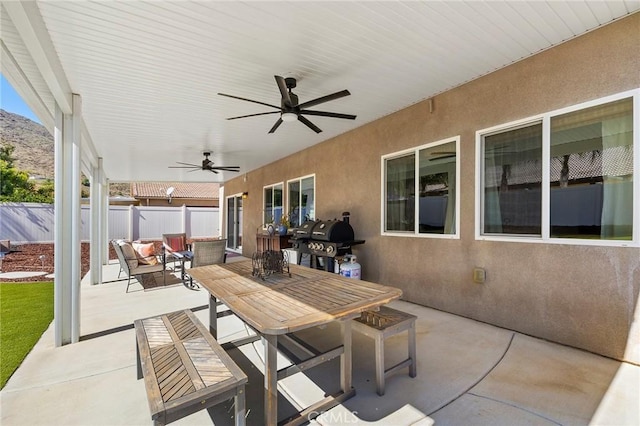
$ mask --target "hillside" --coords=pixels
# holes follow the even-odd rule
[[[25,117],[0,109],[0,144],[9,143],[15,147],[13,155],[15,159],[14,165],[19,169],[27,171],[32,175],[53,179],[54,175],[54,146],[53,137],[45,127]]]
[[[54,179],[54,142],[53,137],[45,127],[23,116],[11,113],[0,108],[0,144],[8,143],[15,147],[13,155],[15,159],[14,164],[16,168],[26,171],[31,175],[44,177],[50,179]],[[110,183],[110,195],[130,195],[130,185],[127,183]]]

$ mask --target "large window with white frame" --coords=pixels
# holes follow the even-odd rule
[[[478,215],[476,237],[481,238],[514,238],[554,242],[589,244],[621,244],[638,243],[638,224],[640,212],[637,201],[640,186],[634,176],[640,162],[637,108],[640,92],[636,90],[541,115],[531,120],[478,132]]]
[[[457,237],[459,225],[459,136],[383,156],[381,165],[382,169],[382,235],[447,237]]]
[[[291,227],[297,227],[306,220],[315,220],[315,175],[311,175],[290,180],[287,182],[288,196],[287,194],[288,204],[288,213]]]
[[[274,223],[279,224],[283,214],[284,201],[283,198],[283,183],[277,183],[279,184],[268,185],[263,188],[263,223],[266,224]]]

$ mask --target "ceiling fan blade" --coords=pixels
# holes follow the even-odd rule
[[[339,113],[320,111],[310,110],[300,110],[300,114],[329,117],[337,118],[354,120],[356,117],[356,115],[345,114]]]
[[[185,166],[200,167],[199,165],[188,163],[181,162],[177,162],[175,163],[183,165]]]
[[[282,124],[283,120],[280,118],[279,118],[274,125],[270,130],[268,133],[270,134],[275,132],[278,127]]]
[[[310,121],[301,115],[299,115],[298,118],[299,122],[300,121],[315,132],[318,133],[322,132],[322,130],[316,126]]]
[[[451,158],[455,158],[457,156],[454,154],[450,154],[448,155],[443,155],[435,157],[430,158],[429,161],[434,161],[438,160]]]
[[[336,99],[350,95],[350,93],[347,89],[342,91],[338,92],[318,98],[299,104],[299,108],[304,108],[316,105],[330,101]]]
[[[227,94],[219,93],[217,94],[219,95],[236,99],[254,103],[278,109],[278,110],[282,109],[280,107],[262,102],[249,99]]]
[[[284,78],[278,75],[274,76],[280,92],[281,94],[284,105],[288,106],[289,107],[293,107],[292,103],[291,98],[287,89],[286,83]]]
[[[271,111],[273,112],[268,112],[252,114],[240,116],[232,117],[226,119],[229,120],[233,120],[237,119],[250,117],[257,116],[266,115],[271,114],[280,113],[280,111]]]
[[[201,169],[201,166],[168,166],[168,168],[181,168],[186,169],[190,168],[197,169]]]
[[[220,167],[216,167],[216,168],[209,169],[212,171],[216,170],[223,171],[233,172],[237,172],[241,171],[238,169],[228,168]]]
[[[223,168],[238,169],[241,167],[239,166],[228,166],[230,165],[216,166],[212,165],[211,168]]]

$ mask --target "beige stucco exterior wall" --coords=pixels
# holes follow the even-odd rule
[[[640,329],[634,328],[634,316],[640,317],[638,298],[640,286],[640,248],[475,241],[475,131],[640,87],[640,13],[631,16],[437,96],[433,100],[433,113],[425,101],[259,169],[225,183],[225,195],[248,191],[249,196],[244,202],[243,251],[248,256],[255,250],[254,232],[261,224],[262,186],[315,173],[317,218],[339,218],[342,211],[349,211],[357,238],[367,239],[365,244],[354,249],[363,268],[363,279],[400,287],[406,300],[608,356],[640,364]],[[461,213],[460,240],[380,236],[381,188],[381,155],[458,135],[461,139]],[[483,285],[472,282],[472,267],[486,268],[487,278]]]

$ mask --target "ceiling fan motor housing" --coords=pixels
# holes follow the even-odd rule
[[[291,100],[291,106],[286,105],[284,99],[281,100],[281,104],[282,112],[295,112],[299,111],[299,106],[298,108],[299,101],[298,96],[290,92],[289,91],[289,96]]]
[[[204,151],[203,154],[205,158],[202,161],[202,168],[205,169],[211,163],[212,163],[210,159],[209,161],[209,157],[211,154],[212,153]]]
[[[292,77],[287,77],[286,79],[285,77],[285,82],[286,86],[288,89],[292,89],[296,87],[297,83],[296,79]]]

